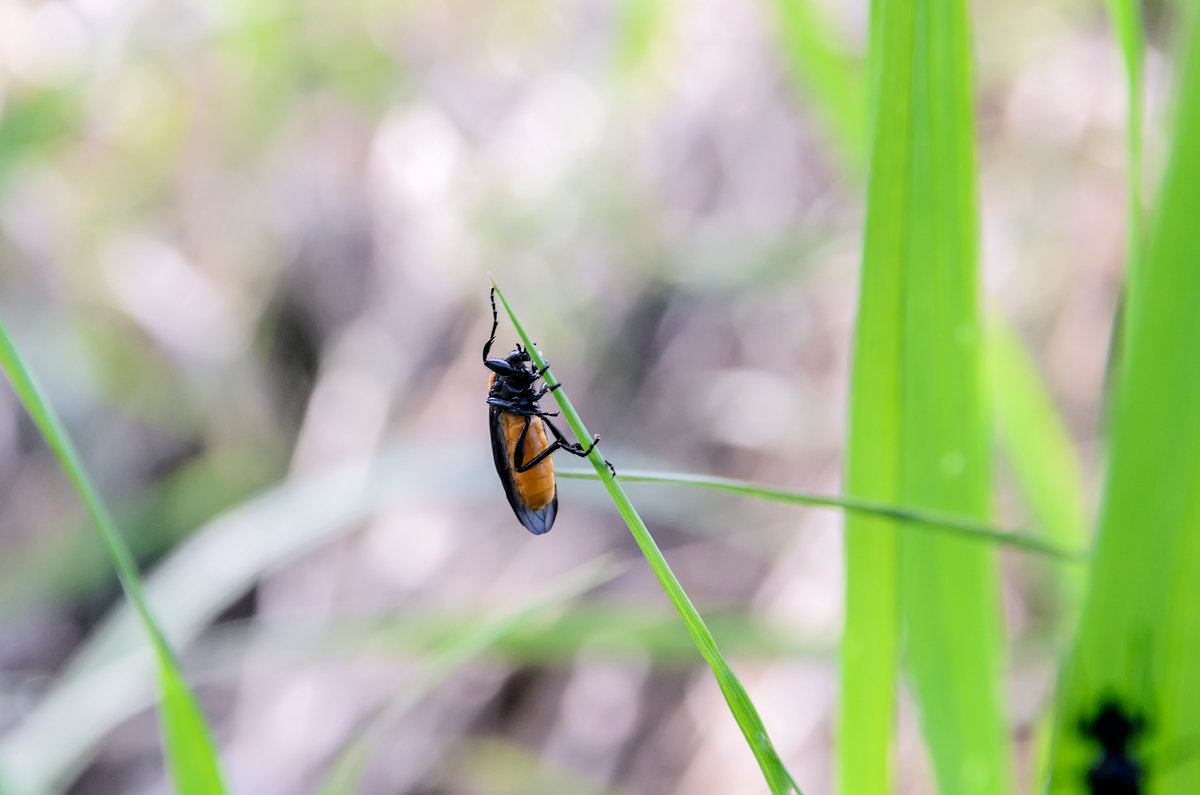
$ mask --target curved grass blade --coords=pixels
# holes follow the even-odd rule
[[[1138,745],[1149,791],[1169,795],[1200,791],[1200,756],[1193,754],[1173,766],[1165,763],[1172,751],[1193,747],[1200,734],[1200,674],[1193,662],[1200,654],[1200,611],[1196,610],[1195,583],[1200,580],[1200,369],[1195,363],[1200,344],[1200,314],[1196,310],[1200,279],[1195,253],[1200,249],[1200,227],[1195,220],[1200,202],[1200,15],[1187,13],[1186,45],[1178,68],[1177,101],[1170,154],[1148,240],[1144,266],[1129,282],[1125,351],[1114,396],[1109,463],[1099,521],[1092,574],[1073,653],[1062,677],[1051,792],[1083,792],[1082,772],[1098,758],[1096,744],[1079,735],[1077,721],[1096,712],[1100,699],[1117,699],[1128,713],[1141,713],[1147,728]]]
[[[1141,6],[1137,0],[1107,0],[1106,4],[1120,43],[1125,64],[1127,85],[1127,162],[1128,174],[1127,203],[1127,280],[1137,279],[1142,253],[1143,238],[1142,223],[1143,99],[1144,90],[1143,71],[1145,45]]]
[[[829,129],[831,141],[849,168],[857,174],[863,171],[867,128],[865,93],[863,89],[863,64],[847,52],[843,42],[839,42],[819,3],[808,0],[771,0],[782,51],[787,59],[791,78],[802,89]]]
[[[747,692],[721,654],[711,633],[676,577],[617,479],[612,477],[598,448],[594,448],[588,457],[666,594],[685,622],[699,651],[710,666],[733,715],[757,760],[772,793],[778,795],[799,789],[776,752],[763,723]],[[553,393],[564,416],[580,443],[589,444],[592,438],[563,390],[559,387]],[[538,368],[546,367],[544,361],[493,279],[492,284],[514,327]],[[544,381],[550,388],[559,383],[550,370],[545,370]]]
[[[914,529],[944,532],[970,539],[1009,547],[1016,550],[1068,561],[1084,561],[1090,555],[1085,551],[1063,546],[1026,532],[1001,529],[973,517],[930,509],[914,508],[852,497],[838,497],[772,487],[748,481],[683,473],[658,472],[622,469],[620,479],[629,482],[644,482],[697,487],[796,505],[840,509],[847,512],[912,524]],[[578,470],[555,470],[558,477],[580,479],[599,479],[595,473]]]
[[[403,499],[427,499],[434,491],[448,500],[463,498],[465,485],[491,475],[490,463],[440,445],[402,444],[390,455],[350,461],[326,471],[293,478],[262,492],[206,522],[159,563],[145,581],[161,629],[179,645],[189,644],[230,604],[267,574],[351,531],[380,508]],[[114,605],[83,643],[25,719],[0,739],[0,767],[35,793],[64,790],[100,741],[116,726],[141,709],[154,674],[149,655],[138,655],[141,632],[135,610],[125,601]],[[479,464],[477,473],[469,471],[473,461]]]
[[[1081,549],[1087,542],[1088,527],[1082,465],[1062,419],[1033,362],[1010,325],[996,318],[988,326],[986,334],[987,358],[992,380],[991,397],[999,442],[1006,453],[1021,492],[1049,543],[1062,547]],[[1086,574],[1082,569],[1053,571],[1053,586],[1062,617],[1059,623],[1069,632],[1074,626]]]
[[[168,772],[176,792],[204,794],[225,792],[217,755],[208,725],[199,706],[184,679],[175,656],[149,607],[135,562],[85,469],[75,448],[60,419],[17,350],[5,326],[0,322],[0,362],[18,395],[83,501],[111,556],[124,592],[135,610],[149,641],[154,656],[160,695],[160,724]],[[9,782],[19,788],[21,782]]]
[[[1127,162],[1126,263],[1125,284],[1118,297],[1115,320],[1111,326],[1101,405],[1101,426],[1104,431],[1108,429],[1114,389],[1117,383],[1131,308],[1127,299],[1128,288],[1139,278],[1144,252],[1142,193],[1143,149],[1145,33],[1143,27],[1141,4],[1136,0],[1107,0],[1108,11],[1122,51],[1126,75],[1126,132]]]

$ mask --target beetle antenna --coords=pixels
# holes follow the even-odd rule
[[[493,286],[490,291],[489,295],[493,317],[493,321],[491,333],[483,348],[483,358],[486,363],[492,346],[495,340],[496,334],[498,327],[498,314],[495,299],[495,287]]]

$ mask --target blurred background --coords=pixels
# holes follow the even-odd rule
[[[369,760],[357,791],[375,793],[727,793],[764,791],[761,776],[716,686],[604,493],[594,482],[562,481],[555,530],[534,539],[513,518],[491,463],[481,348],[489,330],[488,271],[498,280],[616,469],[648,467],[738,477],[829,494],[839,490],[862,215],[865,4],[680,0],[433,2],[421,0],[6,1],[0,12],[0,312],[64,418],[152,584],[154,607],[177,641],[215,731],[234,792],[311,793],[354,747]],[[1101,389],[1124,252],[1124,106],[1121,64],[1099,3],[975,3],[985,308],[1015,326],[1063,415],[1093,490]],[[151,794],[166,791],[150,677],[109,560],[56,462],[10,390],[0,391],[0,761],[47,792]],[[842,586],[840,516],[663,487],[627,488],[746,684],[790,770],[808,793],[829,792]],[[1054,608],[1028,559],[1005,553],[1012,733],[1020,737],[1045,705],[1053,673]],[[911,710],[902,705],[898,761],[902,792],[929,792],[929,773]],[[1151,164],[1158,149],[1163,61],[1152,50],[1148,65]],[[997,519],[1016,526],[1029,514],[1001,463]],[[496,350],[506,353],[517,337],[503,317]]]

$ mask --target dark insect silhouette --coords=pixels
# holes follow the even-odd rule
[[[1081,719],[1079,726],[1081,733],[1099,746],[1100,755],[1086,770],[1086,781],[1090,795],[1143,795],[1144,789],[1145,769],[1133,753],[1133,746],[1146,729],[1144,717],[1129,713],[1114,698],[1106,698],[1093,717]]]

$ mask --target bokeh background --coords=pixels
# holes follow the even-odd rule
[[[243,793],[313,792],[349,743],[370,747],[362,793],[760,792],[763,780],[713,681],[603,492],[593,482],[561,482],[559,522],[547,537],[530,537],[512,517],[491,464],[480,349],[488,331],[487,272],[501,284],[613,464],[741,477],[828,494],[838,492],[862,218],[865,4],[703,0],[164,2],[0,2],[0,311],[64,418],[152,583],[155,609],[184,648],[184,664],[214,724],[232,789]],[[1090,494],[1098,475],[1095,434],[1124,251],[1124,109],[1121,63],[1099,3],[981,1],[974,5],[985,307],[1019,331],[1074,439]],[[166,790],[148,673],[108,558],[56,463],[9,389],[0,392],[0,761],[54,791],[151,794]],[[830,792],[836,650],[842,611],[840,517],[667,487],[630,485],[630,493],[746,684],[791,771],[809,793]],[[1023,737],[1052,687],[1054,605],[1027,559],[1005,554],[1012,733]],[[930,776],[911,710],[903,707],[898,755],[902,792],[929,792]],[[1156,158],[1164,67],[1155,50],[1148,57],[1149,157]],[[998,520],[1019,525],[1029,513],[1001,465]],[[497,346],[516,341],[505,320]]]

